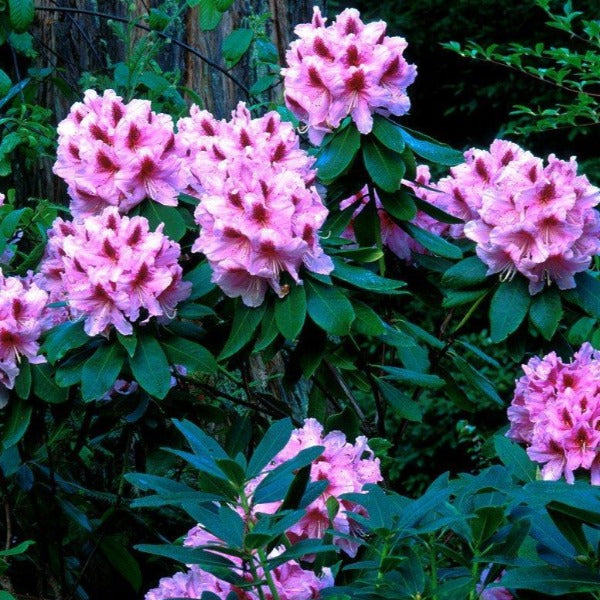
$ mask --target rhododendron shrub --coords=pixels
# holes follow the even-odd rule
[[[390,37],[386,35],[387,24],[382,21],[367,24],[363,23],[357,10],[347,9],[340,13],[329,27],[325,25],[327,19],[323,18],[319,9],[315,7],[312,23],[297,26],[295,32],[299,39],[292,42],[286,54],[287,67],[283,69],[286,106],[306,125],[311,142],[319,145],[325,134],[335,129],[346,116],[350,116],[362,134],[368,134],[373,128],[373,113],[402,116],[410,109],[410,101],[405,90],[416,78],[416,66],[407,63],[402,55],[408,43],[401,37]]]
[[[168,320],[174,317],[177,304],[189,296],[191,284],[182,280],[182,269],[178,262],[180,251],[179,245],[169,240],[162,232],[162,224],[154,232],[150,231],[147,219],[143,217],[122,217],[115,206],[103,210],[100,215],[72,221],[57,219],[49,233],[48,252],[41,265],[45,286],[53,301],[66,301],[71,319],[84,318],[86,332],[91,336],[108,332],[112,326],[123,335],[132,334],[134,322],[146,323],[151,317]]]
[[[449,235],[456,238],[465,237],[475,242],[477,255],[487,266],[489,275],[499,273],[502,279],[511,279],[518,273],[529,279],[529,290],[532,295],[540,292],[544,286],[554,283],[561,289],[575,288],[574,274],[587,270],[593,256],[600,252],[600,217],[594,208],[600,201],[600,191],[590,183],[586,176],[577,174],[577,163],[574,157],[567,161],[560,160],[553,154],[548,157],[547,164],[512,142],[496,139],[488,150],[471,149],[465,153],[466,162],[450,169],[450,176],[441,179],[437,184],[427,184],[435,190],[423,188],[417,193],[433,204],[464,221],[464,225],[450,225]]]
[[[4,277],[0,268],[0,385],[12,389],[16,378],[19,373],[19,363],[25,357],[32,365],[45,362],[44,356],[40,354],[39,338],[45,330],[50,328],[52,324],[51,309],[47,309],[48,299],[48,293],[39,287],[34,281],[32,276],[24,277]]]
[[[71,200],[70,209],[74,216],[81,217],[100,214],[107,206],[116,206],[121,213],[126,213],[146,198],[168,206],[176,206],[178,192],[184,189],[187,183],[187,171],[175,150],[175,139],[172,119],[169,115],[154,113],[149,101],[136,99],[126,104],[113,90],[106,90],[101,96],[95,90],[87,90],[82,101],[73,105],[68,116],[58,126],[59,142],[54,172],[66,182]]]
[[[315,172],[312,168],[313,160],[299,146],[299,138],[289,123],[284,123],[276,112],[271,112],[255,120],[241,103],[234,112],[230,121],[217,121],[207,112],[192,108],[191,117],[179,121],[178,146],[180,154],[188,156],[193,177],[191,187],[199,195],[200,203],[194,213],[201,233],[191,249],[206,255],[213,270],[212,280],[230,297],[240,297],[247,306],[259,306],[269,286],[281,297],[287,294],[290,285],[281,282],[282,274],[287,273],[295,283],[301,283],[300,268],[327,275],[334,267],[321,248],[318,233],[328,213],[314,186]]]
[[[574,482],[576,470],[581,469],[589,471],[592,484],[600,486],[600,462],[598,458],[597,448],[600,443],[600,432],[597,427],[598,415],[600,408],[600,353],[586,342],[573,357],[572,361],[565,363],[553,352],[543,357],[533,357],[523,368],[525,375],[518,380],[508,415],[511,425],[507,435],[516,441],[527,444],[527,452],[531,459],[542,464],[542,478],[555,481],[562,476],[570,483]]]

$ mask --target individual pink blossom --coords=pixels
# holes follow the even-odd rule
[[[542,358],[534,357],[522,368],[526,374],[517,381],[514,397],[508,411],[508,416],[511,423],[507,436],[516,441],[527,444],[527,452],[531,459],[544,465],[542,469],[542,477],[547,480],[558,480],[563,474],[568,483],[574,482],[574,472],[579,469],[590,471],[592,485],[600,485],[600,462],[597,450],[600,445],[600,385],[600,352],[594,350],[589,343],[584,343],[570,363],[565,363],[553,352]]]
[[[282,298],[290,288],[280,282],[282,274],[287,272],[296,283],[301,283],[300,271],[302,267],[324,275],[332,271],[333,265],[320,246],[318,232],[328,213],[314,186],[315,172],[312,168],[314,160],[299,148],[299,139],[290,124],[283,122],[277,113],[271,112],[254,120],[241,102],[228,121],[218,121],[209,113],[192,106],[190,117],[178,121],[177,150],[188,162],[192,177],[189,191],[201,199],[194,216],[200,227],[200,233],[191,250],[205,254],[213,270],[212,280],[230,297],[239,297],[248,306],[260,306],[269,286]]]
[[[315,6],[312,22],[296,26],[295,32],[299,39],[292,42],[286,54],[287,67],[281,70],[284,77],[284,93],[286,104],[296,117],[307,125],[310,141],[318,145],[325,134],[338,127],[345,117],[350,116],[361,133],[366,134],[372,130],[374,113],[399,116],[404,114],[410,109],[410,102],[405,90],[416,78],[416,66],[407,63],[403,56],[407,43],[403,38],[386,36],[387,25],[382,21],[364,24],[360,18],[360,13],[355,9],[345,9],[330,26],[326,26],[319,9]]]
[[[116,206],[121,213],[126,213],[146,198],[168,206],[177,205],[177,194],[187,186],[189,176],[185,164],[175,150],[175,140],[172,120],[170,116],[153,112],[149,101],[137,99],[125,104],[112,90],[106,90],[101,97],[93,90],[86,90],[83,101],[73,105],[68,116],[58,126],[59,141],[54,172],[66,182],[71,200],[70,208],[73,215],[79,217],[99,214],[106,206]]]
[[[513,596],[507,589],[502,587],[490,588],[486,587],[488,576],[491,568],[491,564],[483,570],[481,576],[480,581],[476,586],[476,590],[478,594],[478,598],[481,600],[513,600]],[[503,570],[499,577],[494,580],[494,583],[500,582],[504,572]]]
[[[128,335],[133,331],[132,324],[142,318],[144,324],[151,317],[162,319],[173,319],[176,304],[189,296],[191,284],[182,281],[182,269],[178,263],[181,248],[162,233],[162,223],[154,233],[150,231],[147,219],[140,217],[129,218],[120,215],[116,207],[109,207],[99,215],[71,222],[56,219],[50,232],[46,255],[40,268],[47,288],[53,301],[66,301],[71,318],[85,318],[85,332],[90,336],[107,332],[113,325],[121,334]]]
[[[51,309],[47,309],[50,296],[35,283],[31,274],[26,277],[5,277],[0,268],[0,386],[10,389],[14,386],[15,379],[19,373],[19,364],[24,356],[31,364],[37,364],[45,362],[45,358],[39,354],[39,339],[42,333],[52,326]]]
[[[422,254],[428,252],[421,244],[416,241],[396,223],[382,205],[377,192],[374,192],[375,202],[380,223],[382,244],[390,249],[400,260],[411,261],[412,252]],[[355,237],[353,226],[353,221],[367,205],[370,199],[367,187],[366,186],[356,194],[344,200],[340,204],[341,210],[353,205],[356,206],[351,223],[343,235],[354,241]],[[419,197],[430,202],[429,193],[425,187],[431,185],[429,168],[421,164],[418,168],[414,182],[402,181]],[[450,226],[439,221],[419,209],[411,222],[419,227],[440,235],[446,235]]]
[[[550,155],[545,167],[543,161],[513,143],[502,140],[495,140],[488,151],[475,149],[465,152],[465,163],[450,169],[450,175],[422,189],[420,197],[454,216],[464,220],[464,224],[450,225],[449,236],[456,238],[466,237],[476,242],[476,253],[488,267],[488,275],[499,273],[502,280],[512,279],[518,272],[529,280],[529,290],[532,295],[541,291],[544,285],[554,283],[561,289],[575,288],[574,274],[588,269],[592,256],[600,252],[600,217],[594,208],[600,201],[600,191],[589,183],[587,177],[577,175],[577,162],[573,157],[567,162]]]
[[[342,432],[335,430],[323,436],[323,426],[314,419],[307,419],[303,427],[294,431],[289,441],[268,466],[267,471],[293,458],[302,450],[316,446],[325,446],[323,452],[311,465],[311,481],[327,480],[328,484],[324,492],[305,509],[305,515],[287,531],[286,535],[292,543],[308,538],[322,538],[330,527],[344,534],[356,533],[352,513],[364,513],[364,508],[339,496],[348,493],[361,493],[366,484],[382,481],[379,458],[375,458],[364,435],[357,437],[354,444],[350,444]],[[334,537],[334,543],[341,547],[349,556],[356,556],[357,544],[343,537]],[[253,509],[258,513],[272,513],[278,509],[281,502],[257,505]],[[329,498],[335,498],[338,503],[338,509],[331,524],[327,504]],[[249,494],[256,487],[264,475],[250,482],[248,489]]]

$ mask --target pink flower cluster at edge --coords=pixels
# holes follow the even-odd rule
[[[425,253],[426,251],[422,245],[416,241],[393,220],[382,205],[376,191],[375,194],[375,202],[380,222],[382,243],[390,249],[401,260],[410,261],[412,252]],[[435,219],[422,211],[418,210],[411,222],[419,227],[440,235],[446,234],[448,230],[448,225]],[[352,217],[353,221],[366,206],[370,200],[367,187],[366,186],[357,193],[341,202],[339,208],[342,210],[355,204],[355,210]],[[415,191],[417,195],[421,194],[422,186],[430,186],[430,174],[428,166],[420,165],[417,169],[415,182],[404,181],[403,183]],[[347,238],[356,241],[352,222],[342,235]]]
[[[465,224],[447,226],[448,235],[455,238],[465,237],[476,242],[476,253],[488,267],[488,274],[500,273],[503,280],[512,278],[517,272],[528,278],[530,294],[536,294],[547,284],[554,282],[561,290],[575,287],[574,274],[588,269],[592,256],[600,252],[600,217],[594,208],[600,201],[600,191],[590,184],[586,176],[577,176],[577,162],[573,157],[567,162],[550,155],[547,164],[515,144],[504,140],[495,140],[488,150],[471,149],[465,153],[466,162],[450,169],[450,175],[433,184],[415,189],[418,196],[454,216],[463,220]]]
[[[365,485],[382,481],[379,459],[373,455],[364,436],[357,437],[354,444],[349,443],[342,432],[335,430],[323,436],[323,426],[314,419],[307,419],[303,427],[294,431],[289,442],[276,456],[266,470],[270,470],[295,457],[302,450],[316,446],[324,446],[323,453],[312,463],[310,475],[311,481],[327,480],[328,485],[321,495],[306,507],[304,516],[287,531],[286,535],[292,543],[309,538],[322,538],[330,527],[343,534],[357,534],[355,524],[352,520],[352,513],[364,514],[364,508],[339,496],[348,493],[360,493]],[[343,537],[334,537],[334,543],[351,556],[356,556],[357,544]],[[274,513],[282,502],[273,503],[255,505],[254,509],[255,513]],[[331,523],[326,501],[331,498],[335,498],[340,506]],[[249,483],[248,492],[252,493],[265,474]]]
[[[299,39],[292,42],[286,54],[287,68],[283,68],[285,103],[296,117],[307,125],[309,138],[315,144],[319,144],[325,134],[336,128],[345,117],[349,115],[363,134],[369,133],[373,126],[373,113],[403,115],[410,109],[410,101],[405,90],[416,78],[416,66],[407,63],[403,56],[407,43],[403,38],[386,36],[386,23],[382,21],[364,24],[360,18],[360,13],[355,9],[345,9],[330,26],[326,26],[319,9],[315,6],[312,22],[296,26],[295,32]]]
[[[152,316],[169,320],[174,317],[176,305],[190,295],[191,284],[182,280],[182,270],[178,262],[181,248],[162,233],[162,223],[154,233],[150,231],[147,219],[138,216],[130,218],[120,215],[116,207],[108,207],[100,215],[70,222],[57,218],[50,229],[46,255],[41,264],[41,271],[52,301],[67,301],[71,318],[83,317],[85,331],[91,336],[105,332],[112,325],[124,336],[132,333],[132,324],[142,316],[147,320]]]
[[[211,592],[224,600],[230,593],[234,593],[239,600],[258,600],[259,596],[251,589],[241,589],[230,583],[222,580],[194,565],[188,565],[187,571],[178,573],[171,577],[160,579],[158,588],[148,591],[144,600],[166,600],[172,598],[188,598],[199,599],[205,591]],[[323,588],[333,586],[334,582],[330,569],[324,568],[319,577],[311,570],[303,569],[297,561],[290,560],[271,571],[273,582],[281,600],[309,600],[318,599]],[[201,527],[197,526],[189,531],[183,543],[188,547],[211,547],[210,551],[218,553],[218,548],[223,543]],[[241,559],[226,555],[232,561],[238,574],[251,582],[253,578],[248,571],[244,571]],[[273,596],[268,586],[263,584],[262,591],[265,600],[272,600]],[[269,554],[269,558],[274,558],[283,552],[285,548],[277,547]],[[257,575],[262,578],[263,574],[261,569],[257,569]]]
[[[59,141],[54,172],[66,182],[71,199],[70,208],[73,215],[78,217],[99,214],[106,206],[116,206],[121,213],[126,213],[146,198],[168,206],[176,206],[178,192],[186,187],[189,175],[175,149],[175,138],[171,116],[153,112],[149,101],[136,99],[126,104],[111,90],[106,90],[101,97],[94,90],[87,90],[82,103],[73,104],[68,116],[58,126]]]
[[[282,298],[288,291],[288,286],[281,283],[281,275],[286,272],[296,283],[300,283],[299,271],[302,266],[313,272],[328,274],[333,268],[330,258],[324,254],[319,242],[318,232],[328,213],[314,186],[315,172],[311,167],[314,161],[299,146],[299,139],[290,124],[283,122],[275,111],[254,120],[241,102],[228,121],[218,121],[209,113],[192,106],[191,117],[178,121],[177,151],[188,161],[192,177],[191,190],[201,198],[194,215],[200,227],[200,234],[191,250],[205,254],[213,270],[212,280],[230,297],[240,297],[247,306],[260,306],[269,286]]]
[[[51,310],[47,308],[49,295],[35,283],[31,274],[26,277],[4,277],[0,268],[0,387],[13,388],[15,379],[19,372],[19,364],[22,357],[26,357],[30,363],[37,364],[45,362],[45,358],[39,355],[39,338],[43,332],[53,326]]]
[[[600,354],[588,343],[584,343],[570,363],[565,363],[553,352],[542,358],[534,356],[523,368],[525,375],[517,381],[514,397],[508,411],[511,426],[507,434],[513,440],[527,444],[527,453],[532,460],[543,464],[542,477],[546,480],[558,480],[562,475],[571,484],[574,480],[574,473],[578,468],[590,471],[592,485],[600,485],[600,458],[597,452],[600,442]]]
[[[507,589],[502,587],[492,588],[488,588],[486,587],[489,581],[487,581],[489,573],[491,569],[491,565],[482,570],[480,581],[476,586],[476,590],[479,595],[478,598],[481,600],[513,600],[513,596]],[[500,582],[504,572],[503,570],[499,577],[494,580],[494,583]]]

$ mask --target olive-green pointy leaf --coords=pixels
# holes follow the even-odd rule
[[[391,150],[398,153],[402,153],[405,148],[405,142],[399,126],[393,123],[381,115],[374,115],[373,126],[372,132],[379,142]]]
[[[442,285],[446,287],[458,289],[477,285],[483,282],[487,277],[487,266],[476,256],[471,256],[457,263],[445,272],[442,278]]]
[[[300,285],[294,285],[286,297],[276,302],[274,310],[275,316],[275,321],[278,329],[285,338],[292,341],[298,336],[302,329],[305,321],[306,313],[306,292],[304,286]]]
[[[600,281],[588,272],[584,272],[576,275],[575,278],[577,295],[584,310],[597,319],[600,319]]]
[[[253,337],[260,323],[265,312],[265,303],[256,308],[247,306],[237,301],[236,305],[231,331],[228,339],[218,358],[220,360],[228,358],[243,348]]]
[[[212,374],[216,372],[218,368],[217,362],[212,354],[205,347],[198,343],[181,337],[172,337],[165,340],[161,341],[161,345],[170,363],[174,365],[184,365],[190,374],[199,372]]]
[[[18,443],[24,435],[29,425],[31,417],[33,405],[26,401],[19,399],[10,402],[10,412],[0,438],[0,448],[6,449]]]
[[[532,301],[529,316],[531,321],[538,331],[543,335],[545,339],[550,340],[556,331],[563,313],[561,299],[559,291],[554,287],[548,287],[534,297]]]
[[[15,32],[20,33],[25,31],[33,21],[35,13],[34,0],[8,0],[9,15],[10,23]]]
[[[399,127],[406,144],[414,153],[428,160],[438,164],[449,166],[454,166],[464,162],[464,157],[462,153],[429,137],[404,127]]]
[[[247,476],[250,479],[259,475],[262,470],[287,443],[289,440],[293,430],[291,419],[287,418],[276,422],[268,429],[253,454],[248,465]]]
[[[84,363],[82,371],[82,398],[85,402],[100,399],[108,392],[116,380],[122,368],[125,358],[125,352],[121,345],[116,343],[100,345],[91,357]]]
[[[318,177],[325,183],[329,183],[344,173],[353,161],[360,146],[361,140],[359,132],[353,124],[351,124],[335,134],[329,144],[321,149],[315,165],[318,170]]]
[[[403,221],[410,221],[416,216],[417,208],[414,198],[404,191],[403,190],[392,194],[380,191],[379,196],[381,202],[386,212],[396,219]]]
[[[492,298],[489,314],[491,329],[491,339],[495,343],[505,340],[508,336],[516,331],[526,317],[531,301],[531,297],[528,290],[526,280],[521,277],[516,277],[511,281],[501,283]]]
[[[333,257],[334,269],[332,273],[332,277],[342,280],[362,289],[387,294],[394,294],[403,293],[397,288],[406,287],[404,282],[383,277],[366,268],[349,265],[342,260]]]
[[[222,46],[222,56],[226,61],[228,67],[231,67],[238,63],[241,58],[249,48],[254,36],[252,29],[243,28],[233,30],[223,41]]]
[[[223,14],[218,8],[216,4],[216,0],[199,0],[199,21],[200,27],[203,31],[207,31],[215,29],[221,21]]]
[[[143,389],[153,396],[160,399],[164,398],[167,394],[170,388],[171,382],[171,374],[168,362],[164,352],[159,343],[156,339],[147,335],[139,336],[137,346],[134,355],[128,359],[133,374],[136,380]]]
[[[351,325],[355,317],[355,313],[349,300],[336,288],[319,284],[310,280],[306,280],[307,306],[307,310],[309,315],[314,322],[325,331],[333,335],[345,335],[349,333]]]
[[[148,220],[151,229],[155,230],[161,223],[164,224],[164,234],[174,241],[178,242],[185,235],[186,229],[186,223],[176,207],[172,206],[166,206],[154,201],[147,200],[143,203],[140,214]]]
[[[508,570],[502,577],[500,585],[510,589],[531,590],[552,596],[561,596],[567,598],[566,594],[570,594],[586,592],[597,592],[600,588],[600,575],[595,570],[576,567],[561,567],[545,565],[539,566],[520,567]]]
[[[84,331],[83,321],[74,321],[76,322],[67,321],[55,327],[49,331],[41,348],[41,352],[47,357],[48,361],[52,364],[64,357],[71,349],[79,348],[91,339]]]
[[[368,138],[362,147],[363,160],[368,173],[372,179],[376,186],[387,192],[393,193],[399,188],[400,182],[405,172],[405,166],[402,158],[399,154],[380,144]]]
[[[462,252],[460,248],[437,235],[427,230],[421,228],[409,222],[403,222],[402,226],[410,236],[432,253],[445,258],[456,259],[462,258]]]

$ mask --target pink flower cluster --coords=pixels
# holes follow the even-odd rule
[[[167,600],[173,598],[185,598],[200,599],[204,592],[211,592],[224,600],[232,592],[238,600],[259,600],[259,595],[252,589],[242,589],[222,580],[194,565],[190,565],[187,571],[176,574],[172,577],[160,579],[158,588],[148,591],[144,600]],[[271,576],[280,600],[311,600],[319,598],[321,590],[334,584],[330,569],[324,568],[320,578],[311,570],[303,569],[297,561],[290,560],[271,571]],[[198,526],[189,531],[184,541],[184,545],[190,547],[211,546],[211,552],[219,552],[215,548],[223,544],[215,537]],[[234,564],[239,575],[251,582],[253,578],[248,571],[244,571],[241,559],[227,555]],[[261,590],[264,600],[273,600],[273,594],[267,585],[262,585]],[[269,558],[274,558],[283,552],[284,548],[276,548],[269,554]],[[264,574],[261,568],[257,568],[257,575],[262,578]]]
[[[386,246],[401,260],[410,261],[412,252],[424,254],[428,251],[397,225],[382,205],[376,191],[375,193],[375,202],[379,218],[382,242]],[[448,225],[437,220],[422,211],[418,210],[411,222],[422,228],[440,235],[446,234],[448,230]],[[339,207],[342,211],[349,206],[356,205],[356,209],[353,214],[353,221],[369,202],[369,195],[366,185],[361,191],[346,199],[341,202]],[[412,189],[420,197],[424,195],[422,186],[430,186],[430,174],[428,166],[420,165],[417,169],[415,182],[404,181],[403,183]],[[352,222],[342,236],[354,241],[356,240]],[[431,201],[428,197],[427,201]]]
[[[154,233],[150,231],[147,219],[138,216],[130,218],[121,216],[116,207],[108,207],[99,215],[72,222],[56,219],[50,231],[46,255],[41,266],[46,288],[50,293],[53,301],[67,301],[72,318],[85,317],[85,331],[91,336],[105,332],[112,324],[122,335],[132,334],[132,323],[145,316],[144,324],[151,316],[173,318],[177,303],[185,299],[191,291],[191,284],[182,281],[182,270],[177,261],[180,255],[179,245],[168,239],[162,232],[161,224]]]
[[[19,372],[19,364],[21,357],[25,357],[33,364],[45,363],[45,357],[38,355],[39,347],[38,340],[44,330],[48,329],[51,325],[51,321],[47,307],[49,295],[34,283],[31,277],[22,278],[18,277],[4,277],[0,268],[0,387],[13,388],[15,379]]]
[[[477,584],[476,589],[479,600],[513,600],[513,596],[507,589],[502,587],[492,588],[488,588],[486,584],[488,577],[491,568],[491,564],[483,570],[481,575],[480,582]],[[494,584],[500,582],[505,571],[502,571],[499,577],[494,580]]]
[[[534,357],[522,368],[526,374],[517,381],[514,397],[507,416],[512,424],[506,436],[528,445],[527,452],[531,459],[543,464],[542,475],[545,480],[558,480],[563,474],[568,483],[574,482],[574,471],[581,469],[590,470],[592,484],[600,485],[600,456],[598,452],[600,441],[600,353],[589,344],[585,342],[570,363],[565,363],[553,352],[542,358]]]
[[[529,279],[529,292],[536,295],[546,284],[553,282],[561,289],[575,288],[574,274],[588,269],[592,256],[600,252],[600,217],[594,208],[600,201],[600,191],[589,183],[587,177],[577,175],[577,163],[574,157],[567,162],[550,155],[547,164],[513,143],[496,139],[488,150],[471,149],[465,153],[466,162],[451,169],[450,176],[442,179],[434,186],[438,191],[420,189],[421,197],[449,213],[465,221],[465,225],[450,225],[449,234],[454,237],[465,237],[476,242],[476,253],[488,267],[488,274],[500,273],[503,280],[512,278],[517,272]]]
[[[175,150],[175,140],[171,116],[153,112],[149,101],[136,99],[126,104],[111,90],[106,90],[101,97],[94,90],[87,90],[83,102],[74,104],[69,114],[58,126],[59,141],[54,173],[66,181],[71,199],[70,209],[73,215],[79,217],[98,214],[108,206],[116,206],[121,213],[126,213],[146,198],[168,206],[176,206],[178,192],[186,187],[188,174]]]
[[[317,233],[328,213],[314,186],[315,171],[311,168],[313,161],[299,146],[299,140],[291,125],[282,121],[277,113],[271,112],[254,120],[242,102],[233,113],[231,121],[218,121],[209,113],[193,107],[190,117],[179,121],[177,145],[179,154],[187,157],[193,177],[191,187],[199,195],[200,203],[195,212],[196,221],[200,226],[200,234],[191,250],[205,254],[213,270],[213,279],[229,297],[240,297],[247,306],[260,306],[269,286],[282,298],[289,288],[281,283],[281,273],[287,272],[295,282],[300,283],[299,271],[302,265],[313,272],[328,274],[333,268],[331,260],[322,252]]]
[[[319,9],[315,6],[312,23],[296,26],[295,31],[299,38],[292,42],[286,54],[287,68],[282,69],[286,104],[298,119],[307,124],[310,141],[318,145],[326,133],[335,129],[346,116],[350,115],[361,133],[368,134],[373,128],[373,113],[403,115],[410,109],[410,102],[405,90],[416,78],[416,66],[407,63],[403,56],[407,43],[402,37],[386,37],[386,23],[382,21],[365,24],[361,21],[359,12],[355,9],[346,9],[338,15],[334,23],[327,27]]]
[[[339,504],[338,511],[332,521],[333,529],[343,534],[355,534],[352,513],[364,514],[364,508],[339,496],[348,493],[361,493],[365,484],[381,482],[380,462],[369,448],[367,440],[364,436],[357,437],[354,444],[350,444],[342,432],[335,430],[323,436],[323,426],[314,419],[307,419],[303,427],[294,431],[289,442],[275,457],[266,470],[270,470],[295,457],[302,450],[316,446],[325,446],[323,453],[312,463],[310,477],[312,481],[327,480],[328,485],[322,494],[305,508],[306,514],[285,533],[292,544],[303,539],[323,538],[326,530],[331,528],[330,518],[327,507],[327,500],[334,497]],[[334,537],[334,543],[341,547],[350,556],[356,556],[357,544],[343,537]],[[259,504],[254,507],[256,513],[273,513],[280,507],[281,501],[268,504]],[[253,491],[265,474],[249,483],[249,491]]]

